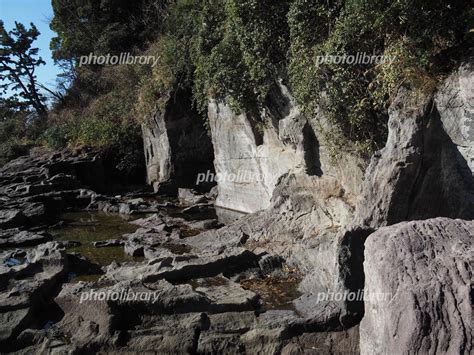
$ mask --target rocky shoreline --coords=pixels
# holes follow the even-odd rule
[[[121,197],[108,197],[84,188],[77,175],[69,175],[62,172],[52,176],[49,169],[57,154],[44,153],[40,156],[23,157],[2,168],[2,188],[8,199],[4,202],[2,227],[13,227],[2,230],[2,318],[1,343],[3,349],[25,353],[48,351],[71,352],[112,351],[145,351],[152,348],[161,352],[198,352],[203,353],[260,348],[264,351],[276,351],[285,346],[297,346],[291,342],[303,334],[306,327],[318,327],[299,315],[292,302],[300,294],[297,289],[301,274],[297,269],[290,269],[283,258],[249,246],[244,234],[235,246],[212,248],[199,248],[194,245],[194,237],[207,230],[216,231],[223,226],[218,222],[213,206],[213,194],[201,195],[182,188],[177,202],[158,202],[153,193],[144,193]],[[57,224],[60,210],[78,208],[118,214],[151,216],[132,221],[138,228],[134,233],[94,244],[96,248],[121,246],[128,255],[145,259],[141,261],[100,266],[67,249],[77,246],[76,241],[55,241],[47,231]],[[357,352],[357,343],[353,338],[357,330],[345,332],[331,332],[324,336],[330,339],[346,339],[336,349]],[[111,294],[139,294],[144,300],[83,300],[84,294],[100,292]],[[90,154],[71,158],[71,165],[78,161],[87,166],[98,160],[97,156]],[[95,282],[75,282],[70,275],[97,275]],[[67,159],[62,156],[65,171],[71,169]],[[27,213],[34,208],[37,213]]]
[[[107,183],[99,152],[35,152],[6,164],[0,171],[0,344],[2,351],[21,353],[106,353],[131,352],[220,354],[225,353],[300,354],[472,353],[474,198],[473,162],[474,158],[472,64],[465,64],[448,78],[437,93],[414,106],[403,88],[391,107],[387,145],[373,156],[365,170],[349,153],[342,153],[338,161],[331,160],[313,120],[304,117],[282,83],[269,104],[268,124],[260,137],[247,116],[234,114],[224,103],[211,102],[210,115],[216,173],[235,173],[243,166],[262,174],[263,180],[247,184],[225,181],[207,193],[198,193],[173,180],[173,175],[183,177],[184,148],[172,141],[177,133],[166,135],[168,112],[155,115],[155,131],[172,148],[158,153],[150,148],[147,154],[149,182],[156,192],[145,189],[112,195],[106,193]],[[100,265],[71,250],[78,241],[57,239],[49,232],[61,222],[60,213],[69,210],[85,210],[133,217],[134,232],[95,242],[91,248],[119,248],[133,260]],[[218,217],[216,205],[248,212],[232,223],[222,224]],[[178,193],[175,199],[164,198],[160,193],[163,186]],[[166,175],[160,174],[158,161],[166,161]],[[234,137],[240,137],[235,145],[227,144]],[[71,275],[87,277],[80,282]],[[144,142],[153,140],[149,133]]]

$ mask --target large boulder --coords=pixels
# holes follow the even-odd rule
[[[360,327],[360,346],[362,354],[382,354],[405,353],[430,354],[470,354],[473,350],[472,276],[474,272],[474,222],[439,218],[422,221],[401,223],[393,226],[382,228],[368,238],[365,247],[365,314]]]

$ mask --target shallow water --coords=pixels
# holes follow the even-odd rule
[[[140,259],[126,255],[122,246],[115,247],[95,248],[92,243],[96,241],[103,241],[111,239],[120,239],[123,234],[132,233],[136,231],[139,227],[127,222],[135,219],[129,216],[88,211],[82,211],[80,212],[71,212],[63,214],[60,218],[65,222],[64,226],[53,228],[48,231],[53,236],[55,240],[68,241],[77,241],[81,243],[80,246],[68,249],[69,252],[77,252],[86,257],[91,261],[100,265],[108,265],[115,261],[118,263],[129,261],[136,261]]]

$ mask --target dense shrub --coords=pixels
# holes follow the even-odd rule
[[[33,128],[28,127],[27,123],[28,115],[26,112],[14,112],[16,111],[5,112],[2,110],[2,119],[0,122],[0,166],[12,159],[27,153],[32,144],[32,134],[35,132]]]
[[[347,140],[352,140],[361,151],[369,152],[383,144],[386,132],[387,107],[401,84],[410,85],[416,93],[426,94],[434,89],[442,67],[437,59],[447,50],[460,45],[467,28],[467,21],[472,10],[467,2],[456,0],[446,2],[422,0],[412,1],[360,0],[283,0],[273,1],[251,0],[177,0],[169,10],[162,55],[170,76],[175,85],[193,85],[195,99],[204,113],[208,97],[224,98],[237,109],[250,111],[259,109],[272,86],[280,77],[288,82],[299,103],[310,117],[318,109],[323,109],[335,129],[327,133],[328,140],[343,147]],[[384,55],[396,60],[382,64],[360,65],[317,63],[317,56],[334,55],[357,55],[358,52],[373,55]],[[452,64],[445,60],[443,64]]]
[[[421,0],[413,1],[408,0],[394,1],[388,0],[346,1],[294,0],[288,15],[291,47],[289,71],[290,84],[298,100],[310,115],[320,105],[327,112],[331,121],[336,124],[343,138],[356,142],[364,150],[369,152],[383,143],[384,137],[387,107],[400,85],[409,85],[418,93],[425,94],[435,88],[440,66],[433,66],[438,55],[444,51],[460,44],[467,29],[467,20],[473,8],[467,2],[458,0],[444,1]],[[379,65],[316,64],[316,55],[355,55],[359,52],[381,55],[395,59]]]
[[[142,66],[122,68],[76,67],[76,77],[62,104],[56,108],[63,113],[57,127],[53,127],[45,133],[45,139],[62,144],[88,144],[99,147],[126,146],[127,137],[138,137],[138,121],[164,105],[172,93],[182,89],[192,89],[197,107],[205,116],[208,97],[225,99],[237,110],[258,114],[269,92],[279,78],[287,83],[306,114],[311,118],[320,108],[332,124],[330,132],[322,125],[326,140],[336,153],[350,141],[362,152],[370,153],[384,143],[386,132],[387,108],[401,84],[411,86],[415,95],[424,95],[434,90],[440,77],[449,70],[458,58],[457,54],[468,28],[468,20],[473,14],[472,6],[465,0],[178,0],[171,1],[141,0],[133,5],[119,0],[105,2],[102,10],[88,1],[74,8],[84,17],[90,17],[88,25],[100,32],[102,40],[80,39],[72,29],[81,27],[56,1],[53,27],[58,29],[57,58],[69,58],[95,50],[112,52],[124,49],[161,58],[157,67]],[[380,64],[360,65],[318,63],[317,56],[334,55],[354,55],[358,53],[384,55],[396,60]],[[112,36],[109,30],[114,28],[138,30],[132,35],[120,31]],[[115,36],[120,38],[120,47],[109,40]],[[68,19],[74,24],[67,28]]]

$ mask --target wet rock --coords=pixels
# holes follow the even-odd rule
[[[39,232],[21,231],[17,229],[11,229],[7,230],[0,230],[0,247],[7,248],[18,247],[22,247],[33,246],[47,242],[52,240],[52,236],[45,232]]]
[[[198,194],[198,193],[191,189],[187,189],[182,188],[178,189],[178,197],[181,203],[183,204],[192,205],[204,203],[207,201],[207,198],[203,195]]]
[[[0,344],[3,349],[9,349],[14,338],[22,331],[28,327],[34,327],[42,320],[35,316],[54,296],[61,282],[65,280],[68,270],[68,264],[63,250],[57,243],[49,242],[27,252],[27,263],[11,267],[0,266],[0,282],[1,286],[0,297],[0,331]]]
[[[474,254],[473,242],[474,230],[474,222],[437,218],[429,220],[403,223],[380,229],[368,238],[365,247],[365,314],[360,327],[360,345],[362,353],[434,353],[459,354],[472,352],[472,282]]]
[[[125,245],[125,240],[113,239],[112,240],[100,241],[94,242],[92,243],[95,248],[103,248],[112,247],[121,246]]]

